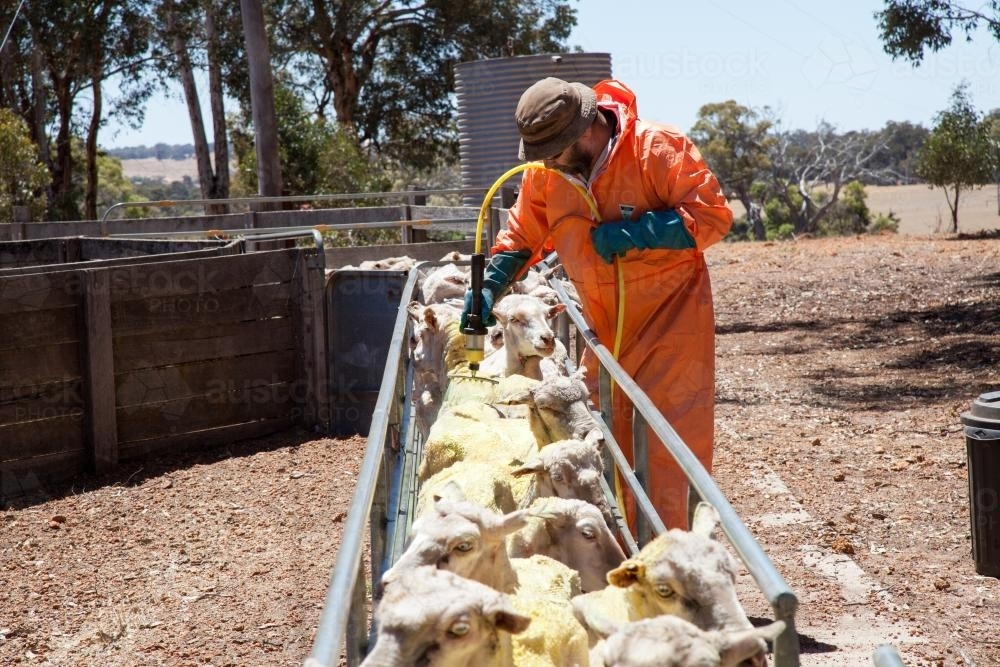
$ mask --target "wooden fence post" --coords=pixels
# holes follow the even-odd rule
[[[13,217],[11,229],[11,240],[25,240],[25,224],[30,222],[31,218],[31,212],[29,207],[25,206],[13,206]]]
[[[116,415],[116,402],[110,298],[110,269],[81,270],[83,291],[81,344],[84,352],[83,369],[84,373],[83,386],[86,415],[86,434],[95,473],[104,473],[116,469],[118,462],[118,445]]]
[[[322,266],[323,258],[313,258],[311,252],[302,250],[298,254],[296,273],[299,281],[299,340],[301,365],[301,380],[305,383],[306,391],[305,403],[302,407],[304,425],[308,427],[320,426],[325,432],[330,430],[330,404],[332,390],[329,379],[327,353],[325,303],[325,272]]]
[[[415,229],[408,225],[402,227],[401,242],[405,244],[424,242],[428,242],[428,231],[425,229]],[[404,220],[413,220],[412,206],[425,206],[427,201],[426,195],[413,194],[408,197],[408,203],[404,207],[403,211],[404,215]],[[410,186],[409,190],[417,192],[416,187]]]

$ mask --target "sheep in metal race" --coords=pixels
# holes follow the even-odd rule
[[[565,305],[561,304],[550,306],[537,297],[521,294],[507,294],[494,305],[493,313],[503,330],[503,347],[486,358],[480,365],[480,372],[489,377],[501,377],[517,374],[542,380],[541,360],[558,352],[565,359],[565,347],[556,338],[548,322],[550,318],[565,310]]]
[[[712,538],[712,534],[719,521],[718,513],[708,504],[700,502],[696,509],[691,532],[672,529],[649,542],[636,555],[608,573],[609,588],[575,597],[573,603],[579,620],[586,625],[587,619],[599,614],[620,624],[666,614],[680,617],[707,631],[727,631],[746,630],[752,627],[736,595],[736,566],[724,545]],[[761,640],[758,654],[745,664],[763,667],[765,645]],[[592,645],[600,638],[591,630]]]
[[[784,621],[777,621],[764,627],[730,632],[707,632],[680,618],[672,616],[658,616],[621,625],[598,618],[590,619],[589,624],[603,639],[590,653],[590,667],[737,667],[759,654],[762,640],[774,640],[785,628]]]
[[[526,525],[507,537],[507,550],[510,557],[521,558],[533,555],[544,555],[567,565],[580,573],[582,592],[601,590],[607,586],[606,574],[625,560],[623,551],[599,509],[589,502],[572,498],[545,497],[536,499],[528,509]]]
[[[571,375],[563,376],[550,376],[530,389],[530,402],[549,436],[553,440],[578,439],[597,445],[603,440],[603,431],[590,410],[588,403],[589,392],[585,383],[586,369],[582,367]]]
[[[461,268],[453,264],[447,264],[430,270],[420,283],[420,300],[425,304],[443,303],[452,299],[457,300],[461,303],[464,299],[465,292],[469,289],[470,278],[468,268]]]
[[[588,640],[586,632],[575,617],[569,599],[581,591],[578,571],[548,557],[536,555],[526,558],[508,558],[505,539],[508,534],[525,524],[528,510],[519,510],[505,514],[499,514],[467,500],[459,489],[453,486],[442,490],[442,497],[437,498],[433,510],[418,517],[412,527],[409,545],[396,563],[383,575],[383,583],[389,590],[399,581],[409,581],[411,572],[432,565],[487,585],[497,590],[511,595],[515,608],[533,618],[530,629],[514,639],[514,665],[586,665],[588,658]]]
[[[601,483],[604,467],[600,451],[594,444],[579,440],[569,439],[558,441],[544,447],[511,473],[516,477],[529,477],[531,484],[521,506],[526,507],[540,498],[553,497],[586,501],[598,509],[607,525],[613,529],[615,522]]]
[[[409,350],[414,369],[413,390],[417,428],[424,438],[437,417],[448,382],[449,367],[454,366],[464,361],[464,350],[448,344],[453,329],[456,334],[460,312],[456,307],[444,304],[425,305],[417,301],[411,301],[407,308],[411,330],[409,341]]]
[[[378,632],[375,643],[362,663],[361,667],[409,667],[415,665],[439,667],[465,667],[472,665],[487,667],[508,667],[515,663],[511,636],[526,631],[532,619],[516,609],[510,597],[482,584],[433,567],[425,567],[410,572],[408,578],[388,584],[374,614]]]

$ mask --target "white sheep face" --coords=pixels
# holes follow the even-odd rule
[[[555,350],[555,336],[547,321],[566,309],[563,304],[547,305],[539,298],[520,294],[511,294],[504,297],[494,308],[493,312],[504,331],[504,346],[521,357],[530,357],[534,356],[549,357]]]
[[[434,511],[419,517],[412,526],[410,543],[395,565],[384,576],[383,581],[397,580],[402,573],[418,567],[433,566],[505,591],[512,590],[517,582],[506,551],[506,536],[525,525],[527,510],[519,510],[502,516],[470,501],[441,498],[435,502]]]
[[[625,556],[599,509],[591,503],[581,500],[557,498],[538,498],[530,508],[532,516],[527,525],[508,539],[508,552],[513,557],[527,557],[534,554],[548,556],[579,572],[581,587],[584,592],[599,590],[607,586],[607,573],[622,563]]]
[[[759,653],[763,639],[773,639],[784,630],[785,623],[779,621],[763,628],[733,632],[707,632],[682,619],[669,616],[662,616],[626,624],[613,631],[597,653],[604,667],[736,667]]]
[[[361,667],[399,667],[424,664],[429,667],[456,667],[470,665],[485,665],[491,667],[511,664],[512,654],[509,635],[522,632],[529,626],[530,618],[518,613],[507,596],[479,583],[432,568],[421,568],[410,573],[406,580],[394,580],[388,585],[376,612],[377,640]]]
[[[673,529],[651,541],[636,555],[608,574],[609,584],[628,589],[627,594],[640,610],[634,618],[645,618],[662,614],[678,616],[707,631],[729,631],[747,629],[752,627],[737,597],[735,562],[723,545],[711,537],[719,520],[718,513],[708,503],[700,503],[696,509],[691,532]]]

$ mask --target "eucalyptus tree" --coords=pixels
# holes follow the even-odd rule
[[[875,13],[884,49],[890,56],[904,58],[915,64],[921,63],[927,50],[936,52],[952,43],[954,33],[962,33],[966,40],[971,40],[975,31],[982,27],[1000,42],[1000,2],[993,0],[983,3],[953,2],[949,0],[885,0],[883,9]]]
[[[990,182],[993,175],[991,156],[993,148],[990,135],[990,125],[982,120],[969,99],[967,84],[962,82],[953,92],[950,107],[935,116],[935,124],[929,137],[917,156],[917,172],[925,180],[932,185],[943,189],[950,210],[953,233],[958,231],[958,210],[962,191],[974,188]]]
[[[51,124],[57,128],[50,153],[47,141],[37,141],[50,173],[48,212],[50,219],[76,220],[81,217],[80,198],[84,201],[83,216],[97,218],[97,149],[99,132],[111,116],[141,117],[143,106],[151,91],[141,72],[148,47],[149,24],[148,3],[141,0],[49,0],[45,2],[26,2],[23,8],[24,26],[16,26],[18,47],[21,76],[30,76],[31,96],[23,85],[19,99],[22,104],[22,116],[30,119],[33,134],[44,135]],[[74,185],[72,139],[77,134],[85,137],[86,181],[82,195]],[[122,82],[122,96],[110,101],[109,109],[105,108],[103,84],[112,78]]]
[[[761,189],[753,187],[769,177],[771,164],[769,155],[777,141],[772,132],[774,122],[769,109],[757,110],[739,104],[732,100],[704,105],[699,109],[698,119],[690,132],[691,137],[720,181],[728,197],[738,199],[743,206],[755,238],[760,241],[766,239],[766,231],[763,223],[761,202],[754,195]]]
[[[277,60],[294,75],[302,91],[311,92],[317,115],[332,118],[343,128],[357,136],[360,144],[416,167],[431,166],[438,157],[457,155],[457,134],[454,122],[454,65],[462,61],[493,57],[564,51],[570,33],[577,19],[569,0],[353,0],[302,2],[295,0],[271,0],[270,4]]]

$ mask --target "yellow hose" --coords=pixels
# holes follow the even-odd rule
[[[541,161],[520,164],[508,170],[497,179],[486,193],[477,218],[475,245],[475,253],[480,253],[484,224],[490,201],[502,184],[515,175],[532,168],[550,171],[561,175],[578,191],[587,203],[596,222],[600,223],[600,214],[595,201],[588,191],[563,171],[545,166]],[[613,358],[618,360],[622,338],[625,311],[624,284],[624,276],[620,264],[620,259],[616,254],[615,261],[618,289],[618,302],[616,332],[613,347]],[[624,501],[620,475],[614,475],[616,501],[623,518],[628,526],[628,519]],[[610,389],[612,406],[614,398],[615,384],[612,377]]]

